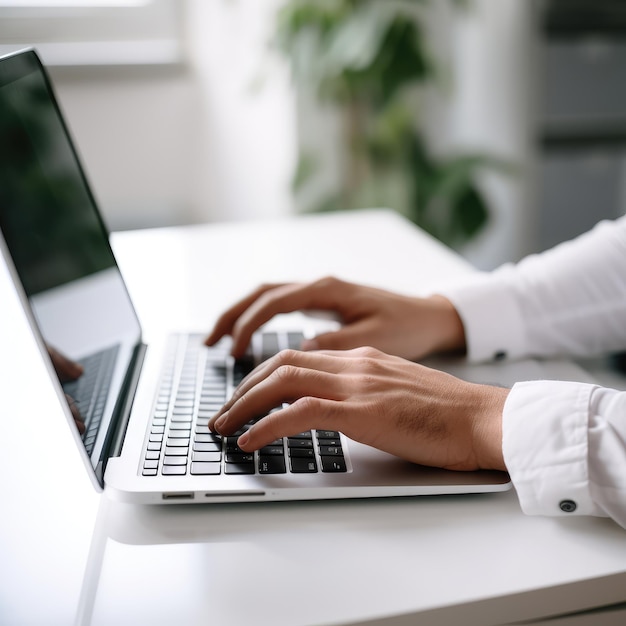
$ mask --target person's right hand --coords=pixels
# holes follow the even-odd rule
[[[343,350],[369,345],[387,353],[414,360],[433,353],[465,349],[465,337],[462,323],[453,305],[441,295],[422,298],[405,296],[379,289],[354,284],[329,277],[307,284],[270,284],[262,286],[224,312],[205,341],[207,345],[214,345],[223,335],[231,334],[233,339],[232,354],[237,358],[243,356],[253,333],[275,315],[300,310],[324,310],[338,313],[343,323],[341,329],[319,335],[313,340],[305,342],[301,348],[308,350]]]
[[[510,389],[466,382],[447,373],[383,353],[368,346],[352,350],[304,352],[286,349],[261,364],[242,381],[226,404],[208,422],[209,430],[230,437],[255,417],[256,423],[238,438],[238,445],[246,452],[258,450],[277,439],[313,429],[339,431],[352,439],[415,463],[454,470],[505,469],[502,451],[502,411]]]

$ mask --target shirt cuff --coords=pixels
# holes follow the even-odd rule
[[[534,381],[518,383],[514,385],[506,401],[503,413],[503,453],[508,472],[517,491],[522,510],[528,515],[605,515],[594,502],[591,495],[588,458],[589,411],[591,395],[595,386],[591,384],[554,381]]]
[[[452,302],[462,321],[465,333],[468,361],[479,362],[509,358],[518,358],[527,354],[524,321],[514,297],[506,284],[507,267],[493,273],[480,275],[468,284],[440,292]]]

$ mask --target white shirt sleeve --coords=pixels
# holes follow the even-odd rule
[[[626,529],[626,393],[587,384],[555,381],[517,382],[507,399],[503,417],[503,451],[506,465],[519,497],[522,509],[526,514],[565,515],[575,514],[609,516]]]
[[[542,254],[528,257],[516,265],[507,265],[490,274],[480,275],[464,287],[443,292],[454,304],[464,323],[469,359],[473,361],[531,356],[574,355],[585,356],[626,349],[626,221],[626,217],[612,222],[604,222],[585,235]],[[609,516],[626,528],[626,393],[581,383],[550,381],[519,382],[511,390],[503,412],[503,446],[504,458],[524,511],[530,514],[559,515],[583,514]]]
[[[475,361],[504,357],[569,355],[574,356],[589,356],[626,348],[626,216],[613,222],[603,222],[584,235],[541,254],[529,256],[516,265],[506,265],[489,274],[479,275],[462,287],[444,294],[453,302],[464,323],[469,359]]]

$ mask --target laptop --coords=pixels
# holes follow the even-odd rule
[[[257,332],[246,357],[236,362],[229,354],[228,338],[213,348],[205,347],[202,333],[176,333],[149,347],[144,343],[140,324],[109,243],[109,237],[53,90],[52,84],[36,52],[30,49],[0,58],[0,248],[69,424],[68,435],[73,437],[95,488],[121,501],[150,504],[177,503],[210,503],[449,494],[503,491],[511,487],[508,475],[500,472],[452,472],[415,465],[348,439],[341,432],[313,430],[280,439],[251,455],[237,448],[236,437],[220,437],[208,430],[207,420],[222,406],[239,380],[263,359],[285,347],[298,347],[308,331],[302,328]],[[63,356],[83,366],[79,373],[64,365]]]

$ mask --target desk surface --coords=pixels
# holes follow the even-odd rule
[[[0,278],[3,312],[0,390],[9,424],[0,461],[4,500],[0,522],[0,624],[171,624],[270,625],[383,623],[388,624],[426,624],[494,624],[511,622],[623,601],[626,587],[626,535],[616,524],[601,518],[527,518],[520,511],[514,491],[491,495],[324,502],[146,507],[115,503],[94,493],[65,430],[67,430],[3,269]],[[201,226],[117,234],[115,248],[148,338],[169,330],[208,328],[222,308],[260,282],[311,278],[331,274],[408,293],[426,292],[443,282],[461,280],[471,270],[465,262],[390,212],[373,211],[250,224]],[[25,436],[34,443],[32,462],[18,461],[15,444]],[[555,364],[554,375],[573,373],[563,364]],[[55,468],[39,476],[41,467]]]

